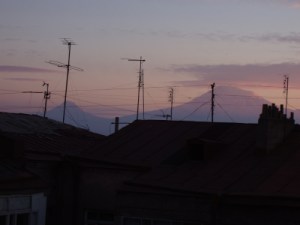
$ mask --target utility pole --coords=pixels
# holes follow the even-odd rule
[[[214,100],[215,96],[214,92],[215,84],[214,82],[212,85],[211,83],[211,120],[212,124],[214,121],[214,109],[215,105]]]
[[[63,38],[62,40],[63,44],[68,46],[68,60],[67,64],[64,64],[60,62],[51,60],[49,61],[47,61],[47,63],[55,65],[59,67],[63,67],[67,69],[66,81],[65,90],[64,101],[63,118],[63,124],[65,121],[65,113],[66,107],[67,95],[68,87],[69,73],[70,69],[73,69],[79,71],[83,71],[83,69],[76,67],[74,67],[70,65],[71,47],[73,45],[75,45],[75,42],[67,38]]]
[[[44,118],[46,117],[47,107],[47,103],[48,99],[50,99],[51,92],[49,92],[49,84],[44,82],[43,85],[44,87],[46,84],[46,91],[44,93],[45,104],[44,108],[44,112],[43,116]]]
[[[170,118],[172,122],[173,116],[173,110],[174,96],[174,89],[172,88],[170,88],[169,93],[169,102],[171,103],[170,114]]]
[[[289,83],[289,79],[288,75],[284,75],[284,80],[283,85],[284,83],[284,89],[283,93],[285,94],[285,113],[287,117],[288,98],[288,93]]]
[[[141,89],[142,89],[143,111],[143,120],[144,118],[144,71],[142,67],[142,63],[146,61],[146,60],[141,57],[143,56],[140,56],[140,59],[123,58],[121,58],[130,61],[135,61],[139,62],[139,71],[138,88],[138,94],[137,107],[137,111],[136,120],[140,119],[139,118],[139,111],[140,99],[140,95]]]

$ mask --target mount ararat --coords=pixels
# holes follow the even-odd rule
[[[214,122],[221,122],[252,123],[257,123],[263,104],[270,104],[272,103],[263,98],[255,95],[253,92],[233,87],[220,86],[215,88],[214,111]],[[87,129],[93,132],[99,133],[104,135],[108,135],[114,132],[114,121],[116,116],[119,116],[120,120],[120,128],[132,122],[136,119],[136,115],[122,116],[112,114],[110,118],[96,116],[89,112],[85,111],[72,102],[67,102],[66,119],[66,123],[79,127]],[[191,100],[191,101],[173,107],[173,120],[186,121],[211,121],[211,91],[209,91],[204,94]],[[163,108],[158,110],[146,111],[144,113],[144,119],[151,120],[166,120],[168,115],[170,115],[170,108]],[[47,117],[55,120],[62,121],[62,116],[63,106],[61,105],[54,108],[47,113]],[[295,118],[296,116],[298,110],[295,110]]]

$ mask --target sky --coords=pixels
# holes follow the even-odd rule
[[[46,63],[52,59],[67,65],[68,49],[63,43],[62,38],[70,38],[75,44],[71,49],[71,65],[83,69],[83,71],[70,70],[67,99],[74,102],[83,109],[96,115],[113,117],[132,114],[136,112],[139,63],[123,59],[129,58],[137,59],[141,57],[147,61],[143,62],[145,111],[170,106],[169,98],[169,88],[174,87],[174,103],[179,105],[189,101],[210,90],[210,85],[215,82],[217,86],[231,86],[253,91],[253,93],[278,104],[284,103],[283,85],[284,75],[289,76],[289,108],[300,109],[300,0],[294,0],[86,0],[0,0],[0,111],[32,113],[42,113],[44,105],[43,93],[45,89],[43,82],[48,83],[51,96],[48,102],[48,110],[63,103],[67,69]]]

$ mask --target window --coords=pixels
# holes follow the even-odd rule
[[[43,222],[45,218],[46,206],[46,198],[43,193],[38,193],[31,195],[14,195],[0,196],[0,225],[38,225],[38,215]]]
[[[28,213],[19,213],[21,214],[17,214],[1,215],[0,218],[0,225],[30,225],[30,214]]]
[[[85,224],[88,225],[110,225],[114,224],[114,214],[110,212],[104,212],[100,211],[88,210],[85,214]]]
[[[25,213],[21,214],[17,214],[16,217],[16,225],[29,225],[29,215],[30,217],[29,213]]]
[[[186,221],[181,221],[162,219],[155,219],[147,218],[129,217],[123,217],[122,225],[201,225],[201,223]]]
[[[7,216],[6,215],[2,215],[1,217],[0,215],[0,225],[6,225],[6,218]]]
[[[141,225],[141,220],[138,218],[124,218],[123,223],[123,225]]]

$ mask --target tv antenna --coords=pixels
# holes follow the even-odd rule
[[[43,116],[44,118],[46,117],[47,107],[47,103],[48,99],[50,99],[51,92],[49,92],[49,84],[44,82],[43,83],[42,87],[43,86],[47,85],[46,86],[46,91],[42,92],[43,91],[24,91],[21,93],[32,93],[30,94],[35,93],[44,93],[44,97],[45,101],[44,110]]]
[[[174,88],[171,87],[169,91],[169,102],[171,103],[170,114],[170,120],[174,119],[173,118],[173,110],[174,96]]]
[[[170,119],[171,117],[171,115],[169,114],[165,114],[163,110],[161,108],[160,110],[162,113],[162,115],[153,115],[156,117],[161,117],[166,118],[167,121],[169,117]]]
[[[124,58],[121,59],[131,61],[135,61],[139,62],[139,71],[138,88],[138,94],[137,107],[137,111],[136,120],[140,119],[139,118],[139,112],[140,98],[140,93],[142,88],[142,92],[143,110],[143,120],[144,118],[144,71],[142,67],[142,63],[146,61],[146,60],[141,57],[143,56],[140,56],[140,59]]]
[[[288,97],[288,93],[289,83],[289,77],[288,75],[284,75],[284,80],[283,84],[284,88],[283,86],[284,89],[283,92],[285,95],[285,114],[287,115]]]
[[[51,92],[49,92],[49,83],[47,83],[43,82],[43,86],[46,86],[46,91],[44,91],[44,97],[45,101],[44,112],[43,116],[44,118],[46,117],[47,107],[47,103],[48,99],[50,99]]]
[[[211,123],[215,122],[214,121],[214,115],[215,101],[214,103],[215,95],[214,91],[215,85],[215,83],[211,84]]]
[[[76,44],[69,38],[62,38],[62,41],[63,45],[67,45],[68,47],[68,60],[67,64],[62,63],[57,61],[52,61],[54,60],[47,61],[47,63],[54,65],[58,67],[63,67],[67,69],[66,81],[65,90],[64,101],[63,118],[63,124],[65,120],[65,117],[66,103],[67,97],[68,85],[69,73],[70,69],[76,70],[79,71],[83,71],[83,69],[76,67],[70,65],[70,64],[71,46]]]

